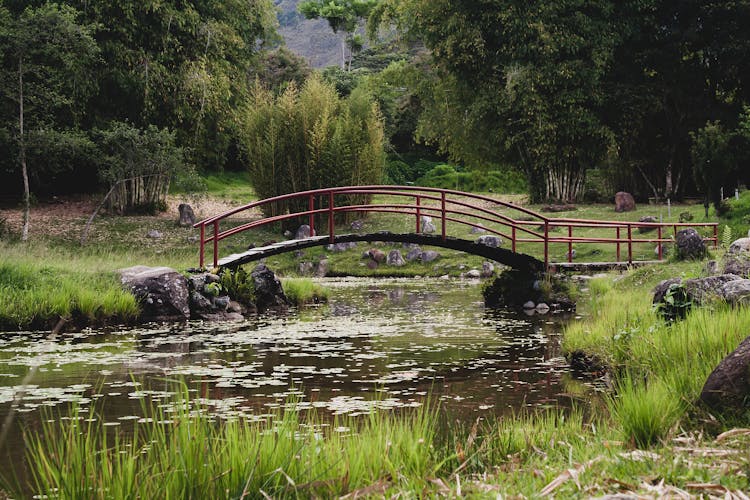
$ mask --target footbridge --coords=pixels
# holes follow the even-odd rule
[[[409,186],[374,186],[338,187],[298,192],[253,202],[202,220],[193,226],[200,229],[200,268],[205,267],[207,250],[211,250],[213,268],[231,268],[273,255],[316,246],[358,241],[404,242],[448,248],[480,256],[523,271],[538,272],[566,262],[551,262],[550,245],[561,245],[567,250],[567,265],[573,262],[573,245],[581,242],[615,246],[616,263],[634,264],[634,244],[656,244],[658,261],[663,259],[663,244],[673,242],[672,236],[682,227],[702,227],[712,233],[703,239],[717,245],[717,223],[688,223],[590,220],[566,218],[552,218],[515,204],[488,196],[454,190]],[[221,256],[219,243],[233,236],[260,228],[279,225],[288,221],[309,225],[310,237],[266,244],[243,251]],[[347,214],[363,217],[370,213],[394,214],[388,222],[389,226],[413,227],[415,231],[401,232],[376,231],[336,234],[336,220]],[[479,232],[499,237],[499,239],[477,238]],[[502,241],[502,247],[492,246],[496,241]],[[468,232],[474,239],[464,239]]]

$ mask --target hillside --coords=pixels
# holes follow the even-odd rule
[[[330,28],[326,20],[306,20],[297,10],[297,5],[301,0],[274,0],[279,11],[278,16],[280,26],[279,31],[291,51],[307,59],[310,65],[316,68],[321,68],[333,65],[339,65],[341,60],[341,44],[340,39]]]

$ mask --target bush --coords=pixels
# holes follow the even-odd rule
[[[433,168],[422,177],[417,180],[417,185],[447,189],[454,189],[464,191],[477,191],[507,193],[522,193],[526,191],[526,183],[522,174],[509,169],[503,170],[477,171],[479,170],[462,171],[461,167],[456,167],[446,164],[439,164]]]

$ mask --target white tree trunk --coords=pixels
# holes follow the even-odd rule
[[[23,219],[21,241],[27,241],[29,229],[30,195],[29,181],[26,160],[25,138],[24,119],[24,104],[23,81],[23,60],[19,59],[18,77],[19,89],[19,159],[21,166],[22,174],[24,185],[24,193],[23,200],[24,204],[23,213]]]

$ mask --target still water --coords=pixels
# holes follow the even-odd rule
[[[113,427],[144,418],[142,407],[147,400],[168,406],[176,388],[175,380],[184,380],[206,407],[222,417],[265,418],[272,409],[285,406],[293,398],[298,409],[316,408],[319,414],[356,414],[421,405],[428,395],[454,418],[471,421],[480,416],[500,415],[527,407],[568,405],[564,385],[569,376],[559,343],[563,320],[554,316],[528,317],[519,312],[485,310],[478,283],[459,280],[402,279],[328,279],[322,283],[330,289],[329,303],[284,315],[231,324],[200,324],[108,331],[91,331],[48,338],[45,333],[18,332],[0,336],[0,419],[6,430],[2,456],[21,454],[21,429],[32,430],[51,415],[63,415],[73,400],[85,408],[96,401],[97,417]]]

